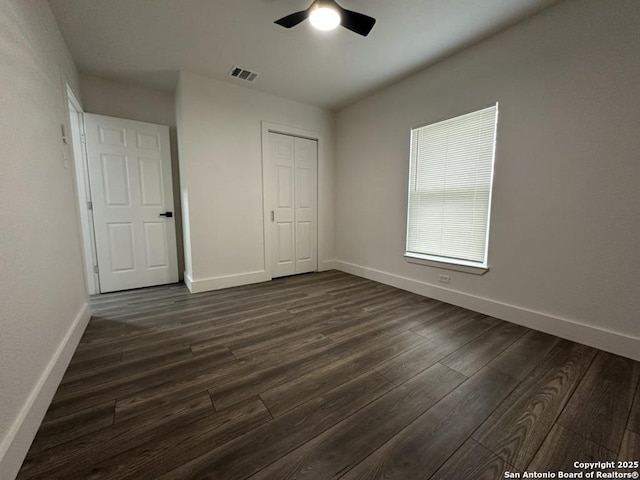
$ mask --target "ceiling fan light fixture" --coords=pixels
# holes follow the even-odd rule
[[[341,24],[341,17],[339,12],[334,8],[327,6],[318,6],[311,11],[309,15],[309,19],[312,26],[319,30],[326,31],[332,30]]]
[[[376,19],[367,15],[358,12],[347,10],[338,5],[335,0],[314,0],[309,8],[290,14],[275,21],[274,23],[288,29],[293,28],[308,19],[314,28],[322,30],[330,30],[335,28],[340,25],[349,30],[364,37],[368,35],[376,23]]]

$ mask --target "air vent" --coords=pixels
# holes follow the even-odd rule
[[[241,67],[233,66],[229,76],[236,78],[249,82],[253,82],[260,74],[255,72],[250,71]]]

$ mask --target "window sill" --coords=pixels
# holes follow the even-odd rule
[[[482,275],[489,271],[489,267],[481,267],[465,265],[423,258],[405,254],[404,257],[407,262],[427,266],[449,270],[473,274],[476,275]]]

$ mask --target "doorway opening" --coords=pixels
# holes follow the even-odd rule
[[[93,114],[84,114],[72,91],[68,89],[70,122],[83,243],[83,252],[88,291],[92,294],[110,292],[179,282],[169,135],[169,129],[165,126]]]

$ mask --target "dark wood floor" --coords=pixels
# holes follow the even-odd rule
[[[216,479],[363,478],[460,480],[505,478],[505,472],[575,470],[574,461],[640,460],[640,363],[353,276],[333,271],[286,278],[263,284],[192,295],[181,284],[98,296],[91,301],[95,312],[19,474],[19,479]]]

